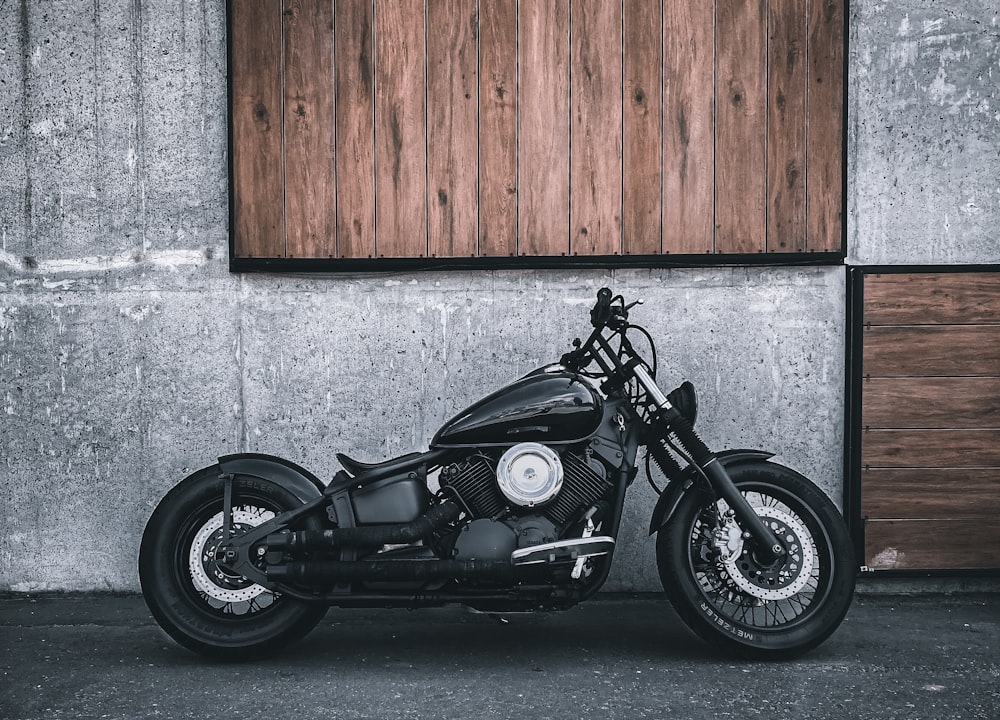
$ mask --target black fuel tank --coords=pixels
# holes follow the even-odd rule
[[[492,394],[468,408],[445,424],[432,439],[431,448],[509,445],[521,442],[569,442],[583,439],[595,431],[602,417],[602,400],[592,387],[573,374],[566,372],[534,373]]]

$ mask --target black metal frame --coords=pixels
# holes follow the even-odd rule
[[[829,266],[842,265],[847,255],[847,168],[848,86],[850,18],[850,0],[844,0],[844,29],[841,176],[841,242],[839,251],[780,253],[776,252],[681,254],[579,256],[575,255],[543,256],[444,257],[294,258],[238,257],[235,252],[235,209],[234,194],[233,85],[232,0],[226,0],[227,74],[227,127],[229,214],[229,231],[228,235],[229,271],[233,273],[281,273],[302,274],[403,272],[449,270],[585,269],[640,268],[693,268],[741,266]]]
[[[861,511],[862,489],[861,484],[862,416],[863,386],[864,280],[867,275],[889,274],[936,273],[1000,272],[1000,264],[971,264],[967,265],[873,265],[848,267],[847,280],[846,337],[844,485],[843,505],[845,517],[853,539],[857,558],[863,562],[865,546],[865,520]],[[1000,569],[923,569],[919,570],[874,570],[870,572],[886,578],[953,577],[997,577]]]

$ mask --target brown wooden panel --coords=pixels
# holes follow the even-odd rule
[[[715,250],[715,195],[714,191],[715,135],[715,97],[711,90],[715,84],[715,2],[670,2],[663,13],[663,161],[662,252],[687,254],[710,253]]]
[[[981,326],[871,327],[864,330],[864,374],[873,377],[930,376],[996,376],[1000,367],[1000,326]]]
[[[768,64],[767,180],[768,194],[767,225],[767,250],[774,252],[801,252],[806,250],[806,149],[805,145],[806,119],[806,43],[807,23],[806,0],[770,0]]]
[[[334,152],[333,9],[330,0],[286,0],[283,13],[284,53],[284,104],[286,253],[288,257],[333,257],[336,253],[336,193]]]
[[[1000,467],[1000,430],[992,429],[960,430],[865,430],[862,435],[862,467],[912,467],[935,468],[974,467]]]
[[[336,0],[335,33],[335,61],[337,201],[338,256],[348,258],[369,258],[375,254],[374,135],[373,7],[371,0]]]
[[[428,245],[432,256],[474,256],[478,254],[478,113],[477,0],[435,0],[427,3],[427,81]]]
[[[550,2],[529,2],[521,4],[519,13],[520,123],[519,162],[519,255],[567,255],[569,243],[569,0],[554,0]]]
[[[841,248],[842,199],[843,87],[844,16],[844,0],[810,0],[808,45],[809,69],[807,106],[808,110],[808,173],[807,177],[808,227],[807,247],[811,251],[835,251]]]
[[[518,93],[517,70],[517,0],[494,0],[480,5],[480,93],[479,97],[480,147],[479,181],[480,185],[480,254],[484,256],[509,256],[517,253],[517,103]]]
[[[624,254],[656,254],[660,253],[662,180],[661,176],[662,112],[662,13],[661,0],[635,0],[624,4],[623,11],[623,234],[622,242]]]
[[[953,468],[908,468],[904,469],[870,469],[862,472],[862,516],[883,519],[948,519],[974,517],[1000,517],[1000,468],[975,469]]]
[[[766,197],[765,174],[766,163],[765,132],[767,115],[766,100],[766,3],[762,0],[727,0],[716,5],[717,38],[716,89],[716,251],[726,253],[755,253],[765,251],[766,225]]]
[[[232,95],[231,101],[233,156],[234,247],[237,255],[245,257],[281,257],[285,254],[284,238],[281,65],[281,0],[246,0],[232,4],[231,25],[234,38],[231,57]]]
[[[1000,272],[952,272],[948,273],[911,273],[868,275],[864,281],[865,322],[875,325],[970,324],[1000,323]]]
[[[868,521],[865,526],[866,564],[870,568],[882,570],[919,569],[987,569],[1000,568],[1000,519],[994,518],[939,520]]]
[[[570,189],[570,252],[574,255],[608,255],[621,254],[622,171],[622,4],[598,0],[572,0],[571,92],[572,104]]]
[[[424,0],[400,0],[396,2],[378,2],[375,14],[376,77],[375,90],[375,133],[376,251],[379,257],[424,257],[427,253],[426,212],[426,133],[424,64],[425,60]]]
[[[1000,428],[1000,378],[873,378],[863,383],[862,423],[866,428]]]

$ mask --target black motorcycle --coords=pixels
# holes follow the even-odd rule
[[[158,505],[144,530],[138,572],[147,605],[158,623],[183,647],[217,657],[243,658],[267,654],[307,634],[330,607],[428,607],[455,603],[494,613],[566,609],[596,594],[608,576],[627,490],[638,473],[637,452],[644,446],[646,475],[659,496],[650,523],[662,585],[678,614],[702,639],[735,655],[782,659],[816,647],[839,626],[851,602],[856,572],[851,543],[840,514],[824,493],[799,473],[769,460],[772,454],[757,450],[711,451],[695,432],[696,394],[688,381],[666,395],[656,384],[656,350],[649,332],[629,322],[630,303],[603,287],[591,312],[592,334],[555,364],[538,370],[483,399],[449,421],[435,435],[428,450],[369,465],[338,453],[341,469],[327,486],[298,464],[262,454],[230,455],[182,480]],[[648,362],[632,346],[636,334],[649,346]]]

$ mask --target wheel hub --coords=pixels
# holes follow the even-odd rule
[[[795,595],[805,587],[815,568],[815,556],[810,534],[798,519],[778,508],[772,507],[759,507],[754,510],[773,531],[786,550],[786,554],[771,564],[760,563],[744,543],[738,551],[731,551],[722,555],[719,560],[732,582],[743,592],[761,600],[769,601],[786,599]],[[733,537],[731,532],[726,537]]]
[[[189,565],[191,580],[196,589],[214,600],[226,603],[248,602],[269,591],[262,586],[223,569],[219,562],[219,547],[229,539],[224,537],[223,515],[221,511],[201,526],[192,543],[189,554]],[[274,517],[274,512],[257,508],[234,508],[232,514],[232,536],[238,536]]]

